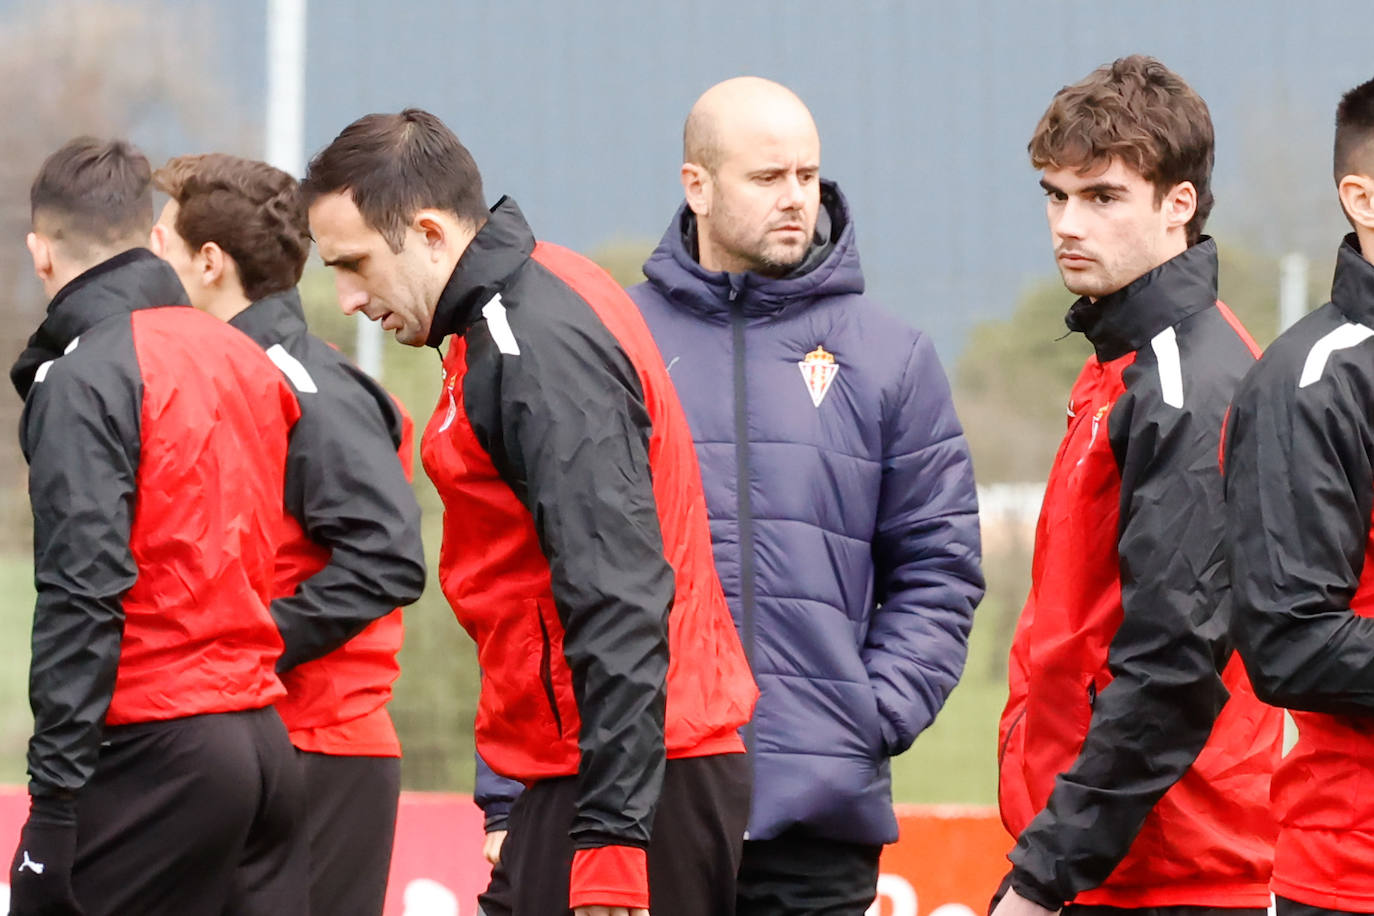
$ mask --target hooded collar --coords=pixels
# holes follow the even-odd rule
[[[1070,308],[1065,320],[1069,330],[1083,333],[1093,345],[1098,359],[1103,362],[1111,361],[1141,348],[1159,333],[1217,302],[1217,259],[1215,242],[1204,235],[1199,242],[1120,289],[1095,301],[1083,296]]]
[[[229,324],[249,336],[264,349],[274,344],[304,333],[308,330],[301,302],[295,287],[270,294],[254,302],[229,320]]]
[[[1339,248],[1333,281],[1331,298],[1334,305],[1352,322],[1374,327],[1374,266],[1364,259],[1356,234],[1349,233]]]
[[[675,306],[721,321],[727,319],[732,303],[738,303],[748,315],[773,315],[796,308],[804,308],[820,297],[863,293],[864,284],[855,237],[855,232],[846,199],[833,181],[821,181],[821,213],[817,220],[817,235],[804,261],[788,275],[774,279],[748,271],[737,273],[708,271],[697,260],[696,218],[685,203],[679,207],[661,241],[642,268],[649,282]]]
[[[44,362],[61,356],[71,341],[106,318],[144,308],[186,304],[187,297],[173,269],[146,248],[134,248],[108,259],[82,273],[65,285],[53,298],[47,308],[46,316],[11,369],[11,380],[22,397],[26,397],[38,368]]]
[[[515,201],[504,195],[491,210],[487,222],[481,227],[460,258],[436,305],[427,342],[429,346],[438,347],[448,335],[466,331],[479,317],[481,307],[508,285],[512,277],[528,260],[535,246],[532,231]]]

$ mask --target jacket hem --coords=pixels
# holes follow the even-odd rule
[[[1267,908],[1270,903],[1270,886],[1264,883],[1185,885],[1175,883],[1168,886],[1126,887],[1117,888],[1105,886],[1078,894],[1072,902],[1081,905],[1108,906],[1122,908],[1142,908],[1176,906],[1191,906],[1225,908]],[[1161,882],[1168,880],[1161,875]]]
[[[1275,876],[1272,881],[1272,889],[1274,894],[1312,907],[1358,913],[1374,912],[1374,892],[1364,894],[1354,893],[1347,889],[1337,891],[1315,888],[1295,883]]]

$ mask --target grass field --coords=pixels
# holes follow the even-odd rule
[[[0,784],[22,784],[26,782],[25,757],[28,738],[32,730],[32,720],[27,701],[27,680],[34,592],[31,562],[26,558],[0,557],[0,644],[5,645],[4,661],[0,665]]]

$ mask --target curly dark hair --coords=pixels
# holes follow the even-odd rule
[[[1136,171],[1155,188],[1157,206],[1170,189],[1187,180],[1197,191],[1197,211],[1186,227],[1188,244],[1198,241],[1214,203],[1210,182],[1214,159],[1214,133],[1209,111],[1203,99],[1177,75],[1156,59],[1134,54],[1098,68],[1080,82],[1061,88],[1040,120],[1027,148],[1034,168],[1073,168],[1085,173],[1106,167],[1116,158]]]
[[[235,261],[245,296],[253,301],[297,285],[309,255],[311,241],[305,204],[296,180],[286,172],[262,162],[219,153],[174,157],[152,175],[153,184],[179,204],[174,229],[193,251],[213,241]]]

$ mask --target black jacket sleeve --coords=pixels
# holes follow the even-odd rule
[[[476,434],[502,474],[531,513],[542,550],[549,563],[556,612],[564,629],[563,647],[581,720],[577,810],[570,833],[577,849],[616,845],[647,847],[664,772],[668,613],[674,597],[674,572],[665,557],[649,464],[650,420],[638,374],[619,344],[581,302],[567,307],[586,319],[573,326],[522,319],[516,307],[509,313],[520,353],[501,354],[483,322],[470,331],[464,401]]]
[[[1374,487],[1372,406],[1374,402],[1368,370],[1340,371],[1350,357],[1338,352],[1317,381],[1300,388],[1297,373],[1255,372],[1239,395],[1231,416],[1226,466],[1228,545],[1234,600],[1232,634],[1258,696],[1267,703],[1302,710],[1363,715],[1374,714],[1374,619],[1351,614],[1350,606],[1367,564]],[[1371,349],[1364,345],[1352,353],[1367,361]]]
[[[36,591],[30,675],[30,700],[35,722],[28,753],[30,792],[37,798],[70,798],[87,783],[95,769],[104,722],[114,690],[124,625],[123,599],[138,577],[130,540],[140,446],[139,419],[142,391],[131,352],[129,365],[83,359],[80,350],[43,368],[26,401],[21,426],[21,443],[30,467],[29,488],[34,517],[34,558]]]
[[[426,569],[420,532],[420,510],[397,453],[401,419],[388,394],[338,364],[313,373],[319,390],[298,392],[302,413],[290,436],[286,472],[286,506],[310,540],[331,550],[329,564],[302,582],[293,595],[273,601],[271,609],[286,645],[277,670],[284,671],[333,651],[377,619],[417,599],[423,589]]]
[[[1134,367],[1127,374],[1128,388],[1108,417],[1109,434],[1121,473],[1118,545],[1123,617],[1109,649],[1108,667],[1113,679],[1096,693],[1088,734],[1074,765],[1058,777],[1047,805],[1021,835],[1012,853],[1014,889],[1029,899],[1055,909],[1078,894],[1103,882],[1125,856],[1153,806],[1189,768],[1203,748],[1228,694],[1219,675],[1225,620],[1217,605],[1224,590],[1222,485],[1218,460],[1224,398],[1199,398],[1200,407],[1164,404],[1151,372]]]

